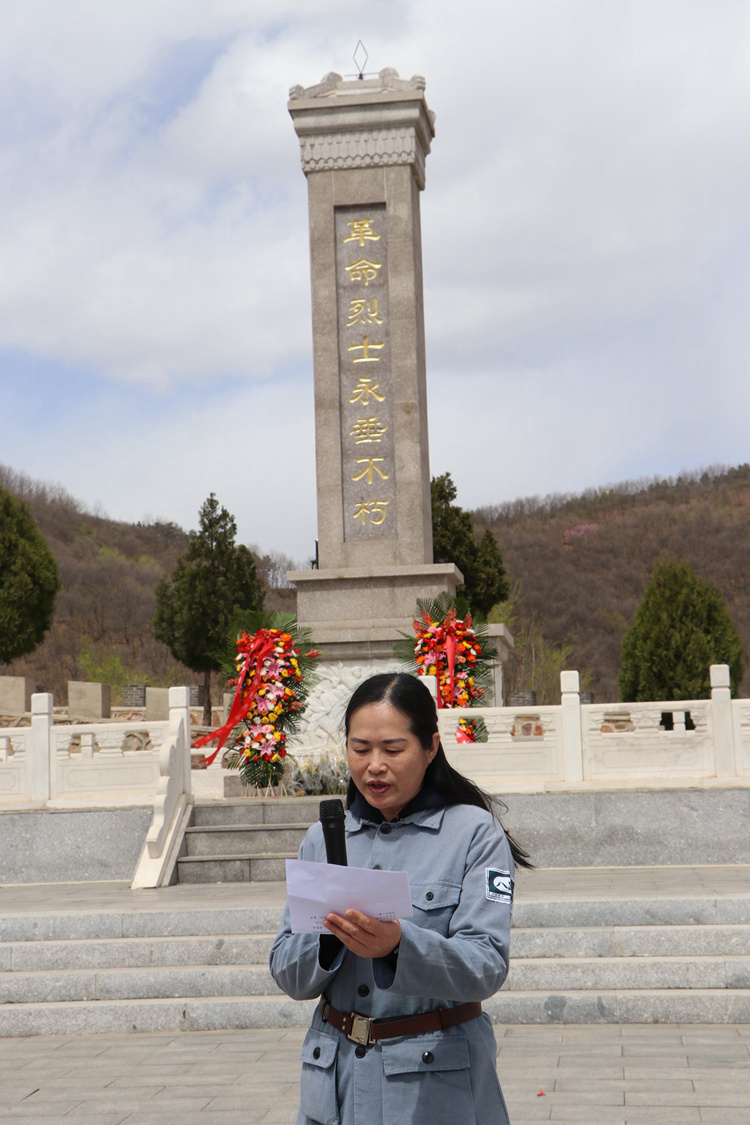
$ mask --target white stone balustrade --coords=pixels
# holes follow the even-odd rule
[[[53,720],[53,700],[51,694],[39,693],[31,697],[31,727],[0,727],[0,809],[32,807],[73,808],[149,804],[154,801],[161,780],[160,753],[170,740],[174,717],[170,708],[170,719],[163,721],[134,721],[55,724]],[[180,754],[186,754],[189,768],[189,712],[180,694],[173,699],[184,720]],[[178,693],[188,689],[169,689]]]
[[[750,699],[731,700],[728,665],[711,666],[711,698],[696,701],[596,704],[580,704],[579,675],[574,671],[561,672],[561,704],[557,706],[440,710],[439,721],[442,741],[451,764],[491,791],[535,791],[561,789],[659,788],[681,786],[750,785]],[[471,745],[456,742],[459,717],[485,720],[488,741]]]
[[[444,746],[452,764],[490,790],[535,792],[551,789],[603,789],[690,786],[750,785],[750,699],[731,700],[728,667],[714,664],[711,669],[711,698],[693,701],[580,705],[578,672],[562,672],[560,705],[440,710],[439,723]],[[171,689],[169,721],[104,722],[68,725],[54,724],[50,694],[32,696],[32,727],[0,727],[0,809],[37,808],[76,808],[161,803],[161,820],[170,824],[180,799],[174,793],[190,794],[189,762],[190,720],[184,689]],[[460,716],[485,719],[489,741],[472,745],[457,743],[455,735]],[[193,775],[200,795],[221,797],[224,773],[219,756],[213,768]],[[293,754],[302,756],[310,747],[294,745]],[[665,729],[663,715],[671,715],[671,729]]]
[[[531,782],[533,788],[544,787],[545,781],[562,782],[564,775],[562,752],[562,712],[560,706],[483,708],[441,710],[438,715],[442,742],[450,762],[464,773],[487,786],[495,776],[521,783]],[[472,744],[458,744],[455,737],[460,717],[471,719],[483,718],[487,731],[487,742]]]
[[[30,728],[0,728],[0,807],[4,807],[8,803],[24,799],[26,794],[30,792],[30,770],[31,756],[30,749],[32,733]]]

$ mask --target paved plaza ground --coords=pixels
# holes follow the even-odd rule
[[[60,1125],[86,1121],[92,1125],[192,1125],[292,1125],[297,1107],[299,1052],[304,1032],[296,1029],[33,1038],[0,1040],[0,1119]],[[550,1121],[595,1125],[663,1125],[710,1122],[720,1125],[747,1125],[750,1120],[750,1025],[498,1026],[499,1070],[513,1125]]]

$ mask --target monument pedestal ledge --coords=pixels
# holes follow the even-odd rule
[[[393,658],[393,646],[409,628],[417,607],[417,599],[434,597],[448,590],[452,595],[464,579],[455,564],[450,563],[366,568],[333,568],[289,573],[288,577],[297,587],[298,621],[311,630],[316,644],[324,648],[326,660],[359,660],[375,656],[388,659]]]

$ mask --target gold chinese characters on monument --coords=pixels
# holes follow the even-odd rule
[[[337,207],[335,217],[342,463],[343,471],[344,539],[396,539],[396,499],[387,261],[387,218],[384,204],[367,207]]]

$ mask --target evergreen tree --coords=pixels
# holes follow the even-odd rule
[[[171,575],[159,584],[156,595],[156,612],[153,625],[154,635],[169,647],[175,657],[194,671],[204,673],[205,696],[203,721],[206,726],[211,724],[210,674],[222,667],[231,628],[238,615],[262,609],[264,598],[263,585],[258,576],[254,556],[245,545],[235,545],[236,522],[212,493],[202,506],[199,515],[199,531],[191,532],[188,549],[178,561]]]
[[[457,590],[457,595],[467,600],[473,613],[486,617],[492,607],[508,597],[510,589],[501,554],[491,531],[486,529],[481,539],[477,540],[470,515],[455,503],[457,490],[450,474],[446,473],[431,480],[431,490],[433,541],[434,562],[453,562],[463,574],[465,584]]]
[[[743,673],[742,645],[739,634],[728,614],[720,591],[710,583],[699,579],[685,562],[674,560],[658,563],[630,628],[623,639],[621,668],[619,678],[622,701],[680,700],[708,698],[710,694],[710,665],[716,663],[729,664],[732,693],[737,694]]]
[[[8,663],[18,657],[32,652],[41,642],[52,620],[56,595],[61,585],[57,564],[38,528],[27,503],[0,488],[0,663]]]

